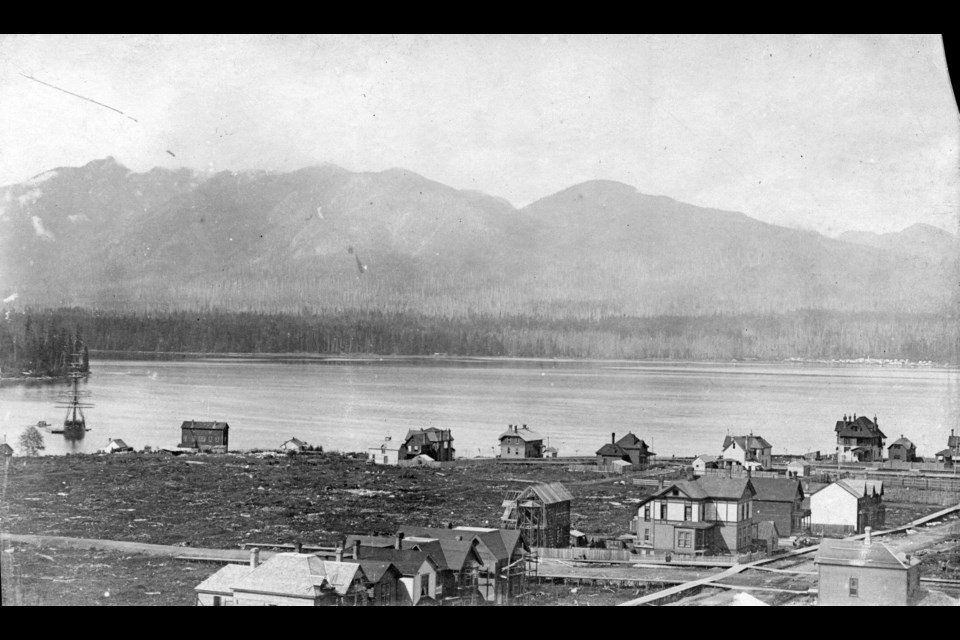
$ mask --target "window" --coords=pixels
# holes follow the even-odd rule
[[[650,540],[650,531],[649,527],[644,529],[643,538],[644,542],[649,542]]]
[[[849,597],[858,597],[858,578],[849,578]]]
[[[691,548],[692,546],[691,532],[687,531],[681,531],[677,533],[677,548]]]
[[[389,461],[389,456],[384,455],[383,460],[384,464],[387,464]]]
[[[221,596],[213,596],[213,606],[222,606],[222,603]]]
[[[651,509],[649,504],[644,506],[644,520],[646,521],[650,521],[651,515]]]
[[[421,586],[420,593],[421,597],[425,597],[429,595],[429,576],[425,576],[421,575]]]
[[[686,504],[684,507],[684,521],[688,521],[692,520],[692,505]]]
[[[667,518],[667,504],[665,503],[660,503],[660,520],[666,520]]]

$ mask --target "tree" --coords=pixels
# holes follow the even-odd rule
[[[19,448],[22,454],[29,456],[35,456],[45,448],[42,435],[36,426],[28,426],[21,434],[18,441]]]

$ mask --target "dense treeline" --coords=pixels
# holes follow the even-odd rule
[[[89,371],[89,354],[78,324],[73,334],[62,328],[65,323],[61,314],[56,312],[36,313],[29,312],[22,314],[6,313],[6,321],[0,324],[0,369],[6,377],[18,377],[22,375],[33,377],[61,377],[66,375],[72,362],[78,361],[82,372]]]
[[[419,314],[351,311],[319,313],[279,314],[222,312],[104,313],[73,308],[9,313],[0,326],[0,366],[7,367],[17,349],[16,360],[37,371],[62,358],[56,342],[70,337],[54,327],[72,326],[93,349],[169,353],[198,352],[223,353],[276,353],[433,355],[588,358],[609,359],[665,359],[702,360],[812,358],[844,359],[869,357],[958,364],[958,319],[938,314],[852,313],[812,310],[779,315],[729,315],[634,317],[608,315],[592,321],[578,318],[550,320],[518,316],[473,315],[466,317],[438,317]]]

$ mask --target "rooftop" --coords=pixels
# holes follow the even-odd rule
[[[513,429],[509,429],[498,436],[498,440],[501,440],[507,437],[518,437],[525,442],[531,442],[542,441],[546,438],[532,430],[528,429],[525,425],[521,428],[517,428],[514,424]]]
[[[723,445],[724,450],[728,448],[733,441],[740,447],[745,450],[758,449],[763,449],[772,448],[772,445],[763,438],[759,436],[755,436],[751,434],[746,436],[726,436]]]
[[[795,478],[779,478],[755,477],[750,479],[756,492],[755,500],[763,501],[784,502],[792,502],[798,498],[802,499],[804,495],[800,481]]]
[[[824,538],[821,543],[814,563],[820,564],[907,569],[910,565],[904,557],[898,555],[891,550],[882,542],[875,540],[868,543],[864,540],[841,540]]]
[[[195,421],[191,420],[189,421],[184,421],[181,426],[181,429],[196,429],[219,430],[228,430],[228,425],[226,422],[210,421]]]

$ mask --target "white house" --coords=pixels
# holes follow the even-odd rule
[[[763,438],[752,434],[746,436],[726,436],[723,445],[722,458],[727,466],[739,465],[748,468],[755,468],[768,469],[772,467],[772,445]]]
[[[308,444],[294,437],[286,441],[280,445],[280,451],[292,451],[299,452],[304,451],[308,448]]]
[[[885,509],[882,503],[883,487],[881,481],[849,479],[843,479],[824,487],[810,496],[811,524],[811,532],[815,534],[842,535],[853,533],[862,533],[867,526],[875,528],[884,526]]]
[[[408,456],[407,446],[401,441],[393,441],[391,436],[386,436],[384,440],[368,448],[368,460],[375,462],[376,464],[397,465],[400,460],[405,460]]]
[[[811,473],[812,467],[806,459],[799,459],[797,460],[793,460],[787,464],[787,469],[788,475],[795,477],[808,477]]]
[[[706,469],[717,469],[717,458],[714,456],[704,454],[696,457],[692,462],[693,474],[698,477],[702,476],[706,473]]]
[[[100,453],[118,453],[133,452],[133,448],[129,446],[121,439],[110,439],[105,447],[99,450]]]

